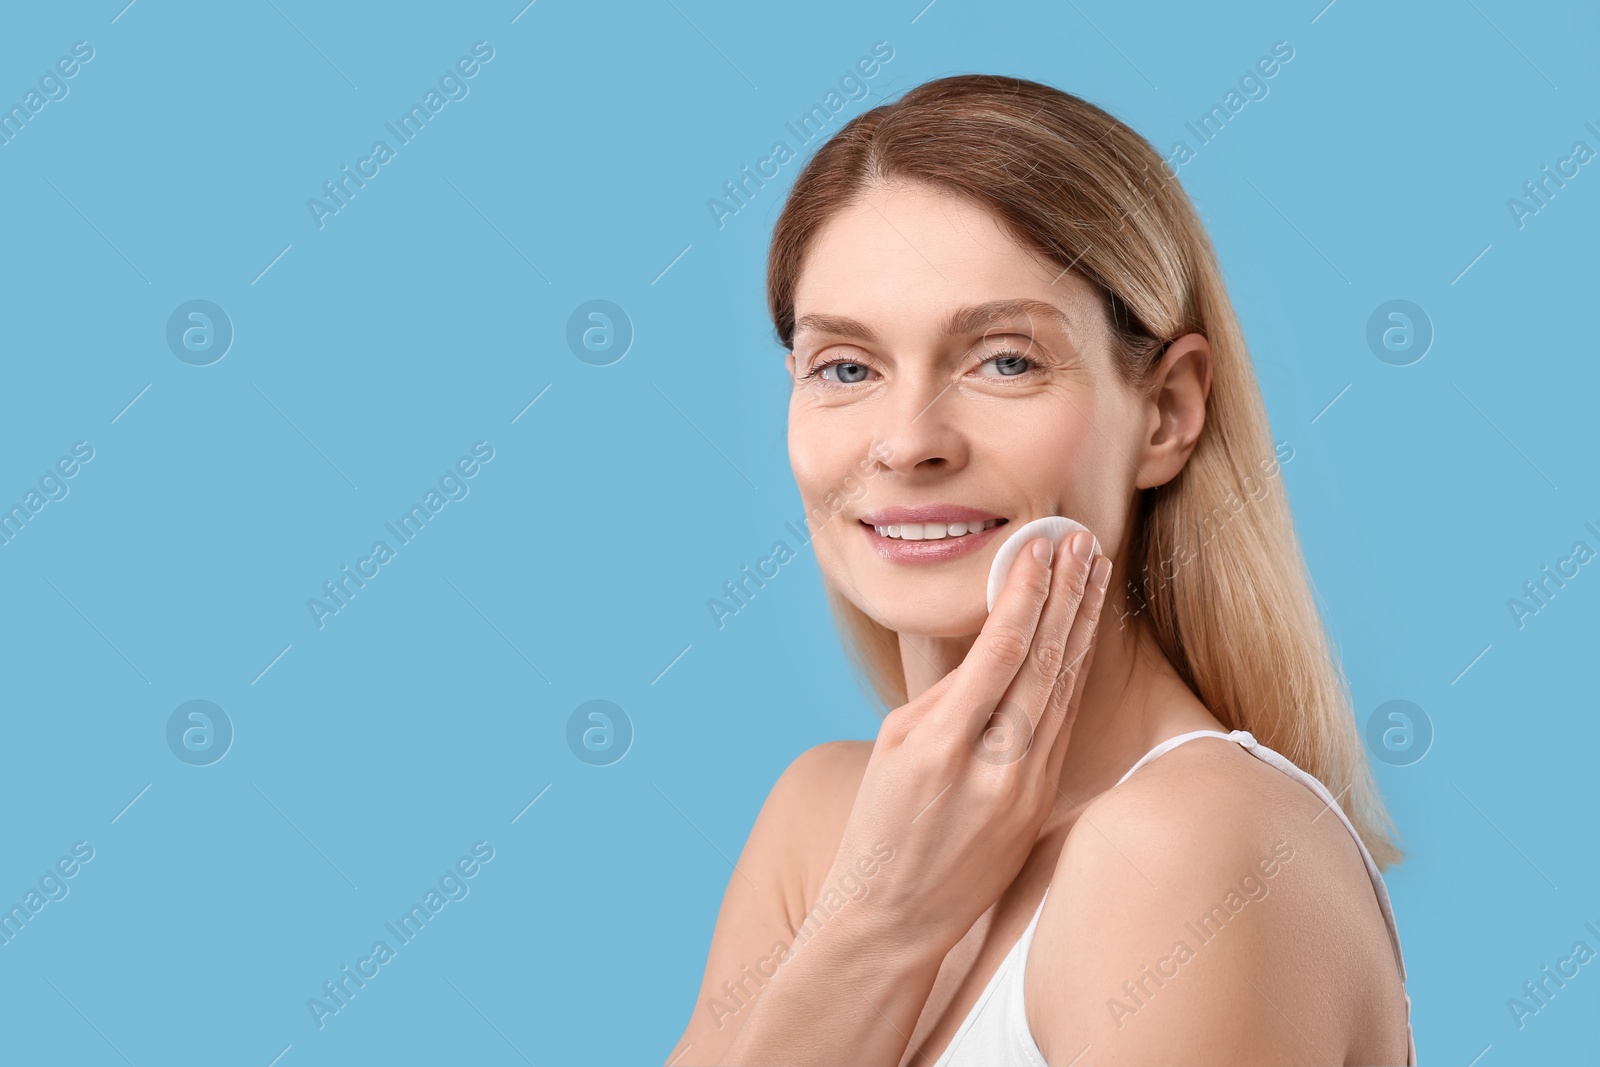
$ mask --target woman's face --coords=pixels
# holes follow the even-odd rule
[[[1118,561],[1135,488],[1153,483],[1136,468],[1160,414],[1121,380],[1111,363],[1110,328],[1094,287],[1018,245],[984,208],[923,184],[882,186],[840,212],[816,235],[795,292],[796,331],[788,365],[794,380],[789,419],[789,455],[811,526],[819,564],[828,580],[869,617],[898,632],[952,638],[977,633],[987,615],[985,593],[990,563],[1003,540],[1025,521],[1054,514],[1076,519],[1094,531],[1104,551]]]

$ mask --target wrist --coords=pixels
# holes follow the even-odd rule
[[[862,925],[841,914],[807,928],[803,925],[769,977],[719,1064],[789,1063],[797,1067],[829,1067],[840,1062],[898,1064],[937,976],[938,962],[861,930]]]
[[[930,968],[936,973],[947,951],[965,931],[961,931],[947,944],[907,913],[903,882],[906,872],[899,870],[905,861],[896,862],[896,849],[882,838],[867,846],[860,840],[841,844],[796,932],[795,947],[799,947],[825,929],[831,931],[828,938],[897,971],[911,973]]]
[[[822,892],[802,919],[789,950],[793,955],[815,957],[818,963],[840,974],[878,982],[888,978],[915,986],[924,976],[929,984],[937,973],[950,946],[885,912],[870,892],[858,900]]]

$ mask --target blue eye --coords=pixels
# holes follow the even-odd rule
[[[846,360],[833,360],[819,365],[803,376],[802,379],[819,378],[830,384],[851,384],[864,380],[870,370],[865,364]],[[835,369],[835,376],[830,376],[827,372]]]
[[[1009,351],[998,354],[985,361],[982,366],[994,365],[999,372],[999,376],[1019,376],[1031,368],[1031,361],[1019,353]]]

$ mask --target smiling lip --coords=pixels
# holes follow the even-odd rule
[[[873,551],[885,561],[896,563],[940,563],[971,554],[991,542],[1009,521],[1003,517],[977,509],[951,504],[935,504],[884,508],[860,517],[859,523]],[[993,526],[979,532],[931,540],[907,540],[885,537],[875,527],[916,523],[957,523],[995,522]]]
[[[941,523],[1003,520],[1003,516],[973,508],[952,504],[941,503],[937,504],[883,508],[860,516],[860,521],[872,525],[885,525],[911,523]]]

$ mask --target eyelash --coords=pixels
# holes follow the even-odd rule
[[[821,371],[828,367],[844,364],[853,364],[870,367],[870,364],[858,359],[845,359],[841,358],[818,364],[805,374],[800,376],[800,381],[806,381],[814,378],[826,386],[840,388],[859,383],[847,383],[835,382],[819,377]],[[977,365],[981,366],[997,359],[1011,358],[1027,360],[1030,364],[1029,368],[1020,374],[998,376],[1004,378],[1020,378],[1039,368],[1039,361],[1015,350],[1007,349],[989,355]]]

